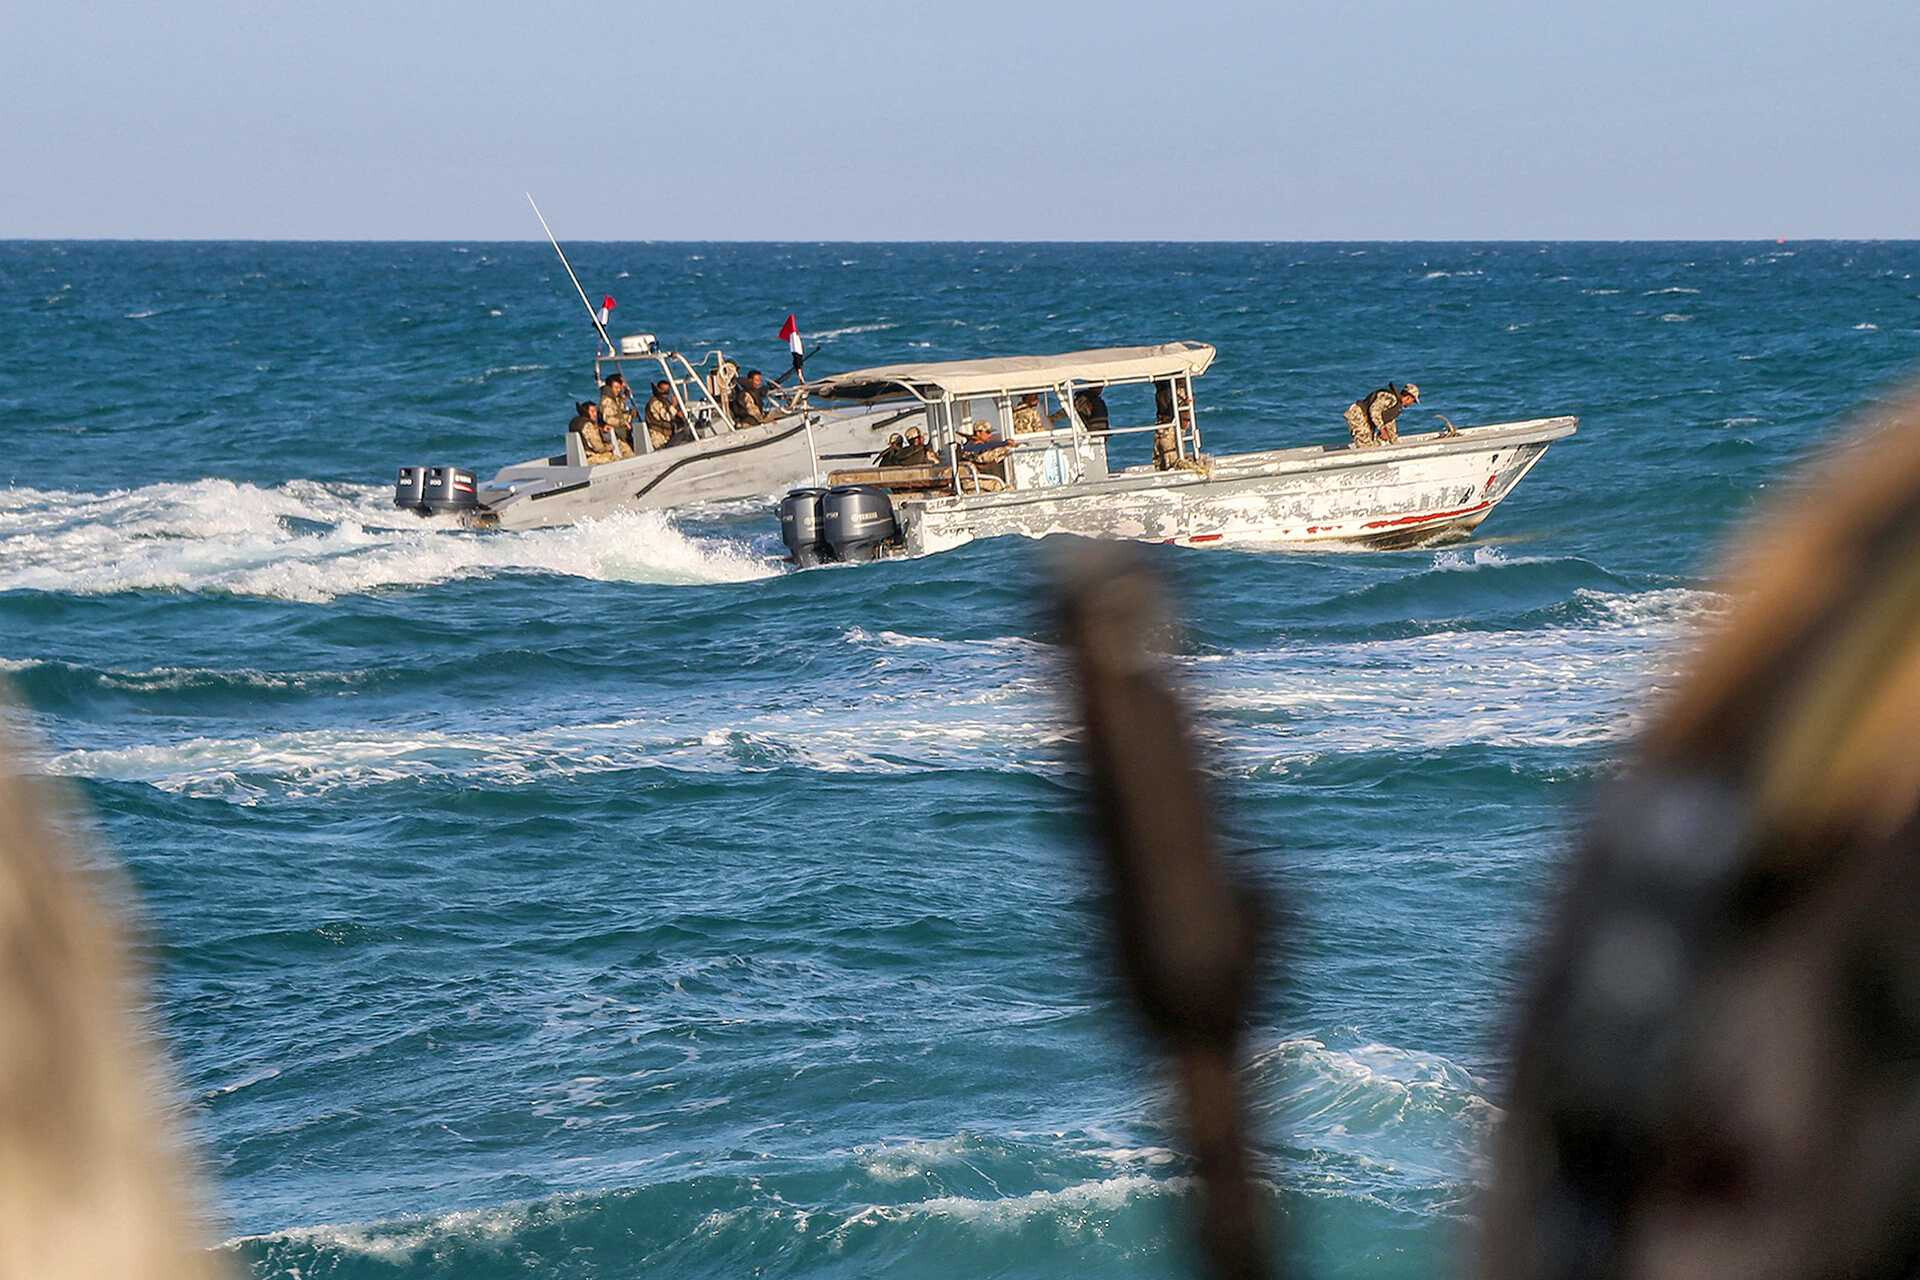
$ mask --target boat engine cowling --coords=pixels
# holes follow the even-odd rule
[[[878,486],[835,486],[827,491],[821,502],[824,536],[836,559],[844,561],[858,561],[878,558],[888,544],[898,539],[899,531],[890,495]]]
[[[394,504],[397,508],[415,509],[424,508],[424,489],[427,469],[422,466],[405,466],[399,468],[394,495]]]
[[[782,538],[793,561],[801,567],[811,567],[832,559],[833,554],[825,536],[822,503],[826,490],[819,488],[800,488],[791,491],[782,499],[779,509]]]
[[[479,509],[480,504],[477,496],[475,477],[471,471],[449,466],[426,467],[422,495],[422,504],[428,512],[437,514]]]

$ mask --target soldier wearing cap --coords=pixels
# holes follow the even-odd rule
[[[923,429],[917,425],[909,429],[906,435],[905,446],[906,452],[902,465],[929,466],[939,464],[940,458],[927,443]]]
[[[1052,425],[1065,419],[1064,411],[1056,410],[1051,416],[1043,415],[1039,393],[1028,393],[1021,397],[1013,410],[1012,425],[1015,434],[1033,434],[1050,430]]]
[[[1369,393],[1352,403],[1345,413],[1354,447],[1371,447],[1378,444],[1398,443],[1397,420],[1403,410],[1419,400],[1419,388],[1412,382],[1396,389],[1390,381],[1386,386]]]

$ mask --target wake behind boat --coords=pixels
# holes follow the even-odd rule
[[[659,349],[648,334],[621,338],[617,353],[600,352],[594,362],[596,386],[609,363],[624,373],[629,364],[648,371],[646,382],[666,382],[683,427],[671,444],[656,446],[643,428],[634,431],[633,455],[592,461],[581,433],[568,431],[562,453],[507,465],[487,482],[458,467],[419,465],[399,468],[394,505],[426,514],[453,514],[470,527],[512,530],[566,524],[623,511],[661,510],[703,502],[766,496],[818,476],[822,468],[874,457],[891,434],[925,423],[925,407],[911,400],[827,409],[809,408],[804,394],[787,395],[774,388],[768,399],[769,421],[741,422],[723,392],[726,360],[720,351],[709,352],[697,363],[677,351]]]
[[[1197,545],[1346,546],[1389,550],[1464,538],[1480,525],[1556,441],[1574,434],[1578,421],[1570,416],[1535,418],[1401,437],[1391,444],[1295,447],[1218,456],[1204,455],[1194,414],[1193,382],[1211,366],[1216,349],[1198,341],[1111,348],[1050,355],[889,366],[840,374],[808,387],[822,401],[875,402],[904,395],[925,407],[933,449],[914,465],[843,470],[828,476],[829,487],[796,490],[781,503],[782,534],[796,563],[868,559],[890,553],[927,554],[988,536],[1064,534]],[[1104,403],[1108,389],[1152,386],[1156,420],[1150,425],[1114,426]],[[1115,467],[1108,453],[1113,442],[1146,432],[1154,434],[1154,466]]]
[[[394,505],[424,515],[453,515],[468,527],[518,529],[569,524],[622,511],[658,510],[705,502],[766,496],[821,475],[822,464],[872,459],[890,432],[912,431],[925,423],[925,406],[903,394],[838,409],[812,409],[804,386],[788,391],[752,372],[742,381],[736,365],[715,349],[696,362],[677,351],[662,349],[652,334],[632,334],[615,341],[606,327],[616,303],[608,296],[597,311],[530,193],[528,199],[599,337],[593,381],[607,414],[619,407],[619,423],[586,401],[565,437],[564,452],[511,464],[483,483],[461,466],[403,465],[396,478]],[[654,390],[644,411],[627,397],[629,361],[653,374],[644,381]],[[791,314],[780,333],[792,353],[791,373],[803,378],[806,353]]]

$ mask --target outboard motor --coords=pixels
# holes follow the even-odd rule
[[[422,503],[428,512],[437,514],[479,509],[474,473],[457,467],[429,467],[425,469]]]
[[[856,485],[831,487],[821,501],[824,536],[835,557],[843,561],[860,561],[878,558],[885,546],[898,538],[899,532],[890,495],[882,488]]]
[[[826,490],[818,488],[801,488],[790,491],[781,501],[779,510],[782,538],[794,562],[801,567],[811,567],[832,559],[833,553],[826,540],[822,512],[822,500]]]
[[[415,509],[424,508],[424,490],[426,475],[426,468],[418,466],[399,467],[394,496],[394,504],[397,508]]]

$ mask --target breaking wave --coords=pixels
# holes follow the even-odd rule
[[[717,776],[789,771],[827,775],[905,775],[988,769],[1040,777],[1056,776],[1066,751],[1053,653],[1042,641],[1009,635],[941,639],[854,625],[839,635],[838,651],[778,700],[748,708],[717,690],[644,705],[617,700],[589,722],[534,703],[472,710],[461,728],[426,727],[386,706],[370,723],[265,734],[183,736],[68,750],[41,762],[49,773],[149,785],[164,792],[250,805],[387,785],[523,787],[627,770]],[[1464,748],[1584,748],[1619,743],[1637,728],[1647,692],[1677,671],[1684,641],[1718,612],[1720,597],[1687,586],[1632,590],[1595,565],[1579,570],[1568,593],[1566,558],[1513,557],[1493,547],[1441,553],[1428,570],[1335,599],[1343,615],[1381,610],[1403,618],[1452,612],[1448,581],[1473,573],[1513,576],[1504,627],[1440,622],[1401,636],[1333,625],[1325,638],[1191,654],[1177,660],[1189,675],[1201,730],[1218,746],[1223,769],[1269,775],[1377,752],[1435,753]],[[295,672],[218,677],[189,669],[79,673],[28,669],[19,678],[57,695],[90,681],[135,696],[153,696],[177,683],[216,681],[233,695],[272,696],[281,681],[325,686],[346,676]],[[380,676],[383,688],[407,682],[402,671]],[[1552,593],[1533,580],[1562,574]]]
[[[478,533],[392,509],[382,487],[294,481],[270,488],[207,478],[96,494],[19,488],[0,491],[0,591],[32,590],[87,595],[137,591],[206,592],[320,603],[339,597],[507,573],[542,573],[611,581],[693,584],[747,581],[780,573],[780,565],[735,539],[691,536],[659,513],[622,513],[578,526],[514,533]]]
[[[650,1270],[671,1274],[813,1274],[824,1266],[852,1267],[858,1273],[1042,1275],[1055,1265],[1061,1246],[1108,1271],[1162,1273],[1182,1248],[1192,1182],[1183,1159],[1153,1138],[1148,1114],[1166,1111],[1165,1097],[1141,1100],[1131,1116],[1102,1119],[1123,1126],[902,1138],[767,1163],[723,1158],[688,1165],[642,1185],[586,1188],[525,1201],[361,1222],[312,1225],[230,1238],[219,1249],[258,1274],[352,1275],[431,1263],[437,1273],[482,1276],[510,1271],[516,1259],[538,1257],[562,1275],[602,1275],[644,1257]],[[1478,1077],[1444,1058],[1341,1034],[1283,1039],[1252,1056],[1246,1072],[1256,1140],[1275,1151],[1278,1178],[1258,1184],[1271,1212],[1324,1215],[1330,1205],[1362,1231],[1463,1217],[1481,1178],[1478,1154],[1499,1114]],[[1356,1259],[1335,1256],[1315,1273],[1351,1274]],[[1339,1253],[1342,1241],[1308,1245],[1312,1253]]]

